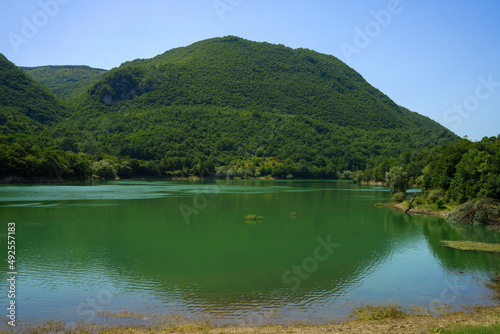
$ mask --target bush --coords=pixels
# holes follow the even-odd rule
[[[93,163],[92,170],[93,174],[100,178],[107,179],[114,179],[117,177],[117,173],[113,165],[112,161],[106,160],[100,160],[102,161],[95,162]]]
[[[445,204],[445,202],[443,198],[439,198],[436,200],[436,204],[438,209],[442,209],[446,208],[444,204]]]
[[[406,194],[407,193],[402,192],[398,192],[393,195],[391,199],[394,203],[395,202],[399,203],[405,200]]]
[[[438,203],[436,202],[440,199],[443,199],[443,193],[440,191],[442,190],[431,190],[427,196],[429,200],[433,203]]]

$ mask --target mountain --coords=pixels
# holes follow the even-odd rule
[[[36,82],[12,63],[2,54],[0,56],[0,134],[17,134],[39,128],[43,124],[48,124],[55,121],[60,120],[65,112],[64,108],[55,96],[40,84]]]
[[[107,72],[82,66],[54,66],[19,69],[2,57],[0,89],[2,93],[1,108],[10,108],[4,117],[16,117],[39,126],[36,139],[21,127],[17,132],[17,142],[24,150],[13,151],[14,142],[10,139],[2,145],[12,152],[2,158],[9,163],[11,175],[20,169],[25,176],[36,170],[43,174],[72,175],[79,178],[93,174],[101,177],[168,176],[189,176],[248,177],[265,176],[307,178],[315,177],[334,178],[343,170],[362,170],[373,167],[404,152],[429,146],[456,142],[458,137],[434,121],[398,105],[363,79],[361,75],[335,57],[308,50],[255,42],[232,36],[201,41],[186,47],[170,50],[151,59],[140,59],[127,62]],[[58,98],[25,74],[31,75],[58,94]],[[33,169],[33,160],[45,168]],[[38,147],[41,151],[32,151],[29,147]],[[58,165],[49,173],[48,166]],[[0,170],[0,177],[8,172]]]
[[[212,166],[229,166],[233,169],[258,169],[262,166],[254,160],[259,157],[272,166],[275,162],[283,167],[280,176],[291,174],[309,178],[311,174],[325,177],[340,170],[355,170],[377,165],[385,158],[397,156],[405,150],[453,141],[458,138],[447,129],[428,118],[397,105],[391,99],[364,80],[362,76],[335,57],[304,49],[293,49],[280,45],[252,42],[235,36],[206,40],[168,51],[151,59],[139,59],[125,63],[109,72],[89,89],[73,106],[71,124],[83,129],[84,136],[78,138],[79,149],[92,154],[119,156],[158,161],[160,170],[189,170],[201,167],[203,175],[210,172],[202,164],[208,160]]]
[[[92,88],[91,93],[95,99],[109,106],[133,98],[135,105],[150,106],[154,98],[154,105],[205,105],[255,111],[287,110],[290,114],[308,116],[342,126],[353,126],[365,129],[388,129],[413,126],[420,121],[426,128],[443,129],[440,125],[410,112],[398,106],[388,97],[365,81],[359,74],[335,57],[303,49],[296,50],[280,45],[253,42],[230,36],[202,41],[188,47],[171,50],[150,60],[137,60],[125,63],[110,73]]]
[[[107,70],[94,68],[87,66],[42,66],[38,67],[20,67],[34,79],[46,87],[57,96],[63,99],[71,97],[84,92],[107,73]]]
[[[62,174],[67,178],[84,179],[89,170],[81,156],[71,152],[66,152],[60,147],[64,142],[57,134],[57,124],[67,116],[67,111],[58,98],[52,94],[49,90],[37,82],[0,54],[0,182],[51,181],[63,181]]]

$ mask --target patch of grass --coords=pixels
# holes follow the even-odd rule
[[[216,327],[216,325],[213,318],[207,315],[200,316],[196,317],[185,316],[181,314],[174,313],[170,313],[163,316],[157,322],[154,327],[168,332],[191,331],[207,331]]]
[[[456,249],[463,250],[475,251],[496,252],[500,252],[500,244],[484,243],[480,242],[466,241],[456,241],[444,240],[440,242],[444,246]]]
[[[137,320],[142,319],[148,316],[148,315],[133,312],[127,311],[112,312],[104,311],[100,311],[102,312],[98,312],[98,315],[107,318],[105,319],[114,318],[126,318],[135,319]]]
[[[434,332],[442,334],[495,334],[500,333],[500,323],[495,325],[483,327],[473,326],[466,326],[461,328],[457,330],[447,330],[443,329],[435,331]]]
[[[67,334],[77,334],[100,333],[114,329],[121,328],[118,326],[114,326],[102,324],[98,324],[87,322],[82,322],[69,326],[63,322],[59,321],[47,320],[43,321],[30,320],[26,321],[18,322],[14,328],[6,323],[2,323],[0,326],[0,333],[30,334],[44,334],[48,333]]]
[[[371,304],[360,307],[357,307],[352,310],[350,316],[357,320],[363,321],[366,320],[371,320],[394,319],[399,319],[403,318],[409,314],[403,310],[401,306],[393,304],[381,305],[369,305]]]

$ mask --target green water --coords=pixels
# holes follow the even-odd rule
[[[207,314],[223,317],[222,321],[241,322],[251,319],[264,323],[303,320],[318,322],[345,319],[352,307],[370,303],[378,304],[392,302],[407,306],[416,305],[433,311],[433,307],[445,302],[456,308],[463,304],[489,303],[489,291],[484,285],[491,274],[500,270],[499,254],[457,251],[438,244],[442,240],[476,240],[500,243],[500,235],[483,227],[457,226],[435,217],[407,215],[389,208],[375,208],[374,203],[388,200],[391,194],[382,188],[356,185],[348,182],[318,181],[121,181],[89,184],[0,186],[1,244],[5,246],[8,221],[16,222],[17,305],[19,318],[57,319],[69,322],[102,320],[97,311],[127,311],[157,313],[175,311],[187,314]],[[261,216],[263,221],[251,222],[244,220],[247,213]],[[5,282],[4,293],[0,293],[0,303],[6,307],[8,286]],[[0,270],[7,275],[7,262],[3,260]]]

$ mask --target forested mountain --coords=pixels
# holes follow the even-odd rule
[[[7,176],[16,177],[21,176],[27,178],[24,180],[37,180],[41,177],[53,178],[62,181],[62,177],[82,179],[89,173],[90,169],[79,155],[72,152],[66,152],[58,145],[59,139],[51,135],[53,128],[67,116],[67,111],[58,98],[53,95],[49,90],[38,83],[0,54],[0,179]]]
[[[94,68],[87,66],[42,66],[38,67],[20,67],[34,79],[46,87],[57,96],[64,99],[71,97],[84,92],[107,73],[107,70]]]
[[[430,119],[397,105],[388,97],[365,81],[359,74],[336,58],[309,50],[248,41],[236,36],[210,39],[168,51],[154,58],[130,61],[108,72],[91,86],[86,84],[103,74],[95,74],[77,82],[65,92],[64,76],[57,76],[57,67],[28,70],[64,98],[65,111],[47,90],[40,94],[50,96],[54,106],[46,115],[68,113],[66,117],[44,126],[44,132],[51,141],[64,151],[63,160],[77,156],[90,166],[93,174],[104,177],[163,176],[190,176],[247,177],[264,176],[309,178],[314,177],[335,178],[339,171],[364,169],[376,166],[385,159],[398,156],[403,152],[429,146],[455,142],[458,138],[448,130]],[[2,84],[9,89],[18,82],[13,76]],[[16,75],[28,80],[21,70],[16,69]],[[71,170],[74,162],[65,164],[67,170]],[[51,80],[43,81],[44,75]]]
[[[65,111],[63,107],[57,99],[44,87],[36,82],[4,57],[1,53],[0,56],[0,121],[2,125],[1,133],[7,133],[22,132],[29,128],[22,128],[24,122],[28,125],[33,125],[37,123],[47,124],[56,120],[60,120]]]

